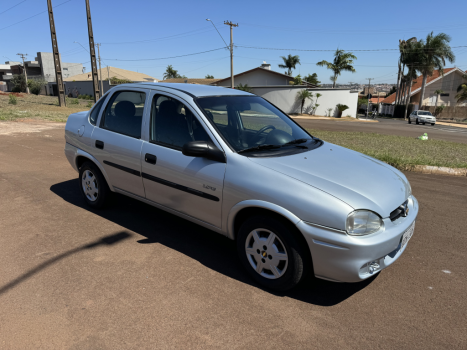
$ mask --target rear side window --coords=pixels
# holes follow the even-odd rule
[[[99,113],[104,102],[106,98],[106,96],[103,96],[96,104],[92,110],[90,114],[90,122],[92,125],[96,125]]]
[[[141,138],[141,130],[142,120],[146,95],[144,92],[130,91],[119,91],[114,94],[109,101],[105,110],[101,124],[102,128],[136,138]]]

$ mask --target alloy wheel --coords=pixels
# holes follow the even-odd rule
[[[288,255],[284,245],[278,236],[271,231],[263,228],[259,228],[250,232],[245,243],[245,251],[248,260],[251,266],[257,273],[266,278],[271,279],[277,279],[284,275],[288,266]]]
[[[82,188],[86,198],[92,202],[96,201],[98,197],[99,193],[99,189],[97,180],[95,175],[89,170],[85,170],[83,173],[82,178]]]

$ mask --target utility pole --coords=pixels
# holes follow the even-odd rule
[[[97,102],[101,96],[101,92],[99,88],[99,82],[97,70],[97,65],[95,51],[95,47],[92,27],[91,14],[90,9],[89,0],[86,0],[87,21],[88,27],[89,44],[90,48],[91,64],[92,75],[93,81],[94,97],[94,101]]]
[[[234,24],[230,21],[225,21],[224,24],[230,26],[230,47],[231,65],[231,88],[233,89],[235,88],[234,84],[234,80],[233,61],[233,27],[238,27],[238,24]]]
[[[101,65],[100,48],[101,44],[99,43],[96,44],[96,45],[98,49],[98,58],[99,66],[100,84],[100,90],[102,93],[103,95],[103,81]]]
[[[27,94],[30,94],[29,88],[27,84],[27,76],[26,67],[24,61],[24,60],[27,55],[27,54],[18,53],[17,55],[18,55],[22,58],[24,73],[26,84],[26,90]]]
[[[367,111],[367,115],[368,117],[368,113],[370,102],[370,96],[371,96],[370,92],[371,84],[371,80],[374,80],[374,78],[365,78],[369,80],[368,92],[368,96]]]
[[[57,40],[55,27],[54,20],[52,5],[51,0],[47,0],[49,19],[53,52],[56,80],[58,96],[59,104],[60,107],[65,107],[66,105],[65,93],[63,81],[62,76],[62,72]]]

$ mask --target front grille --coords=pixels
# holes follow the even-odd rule
[[[390,219],[391,221],[395,221],[396,220],[402,216],[404,217],[407,216],[408,211],[407,206],[408,208],[408,198],[405,202],[400,205],[400,206],[390,213]]]

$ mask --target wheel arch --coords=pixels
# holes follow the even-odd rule
[[[115,191],[114,190],[108,177],[107,173],[106,173],[104,168],[100,163],[98,160],[88,153],[80,149],[78,149],[75,160],[75,164],[79,172],[80,167],[87,161],[91,161],[93,163],[98,167],[105,179],[111,191]]]

